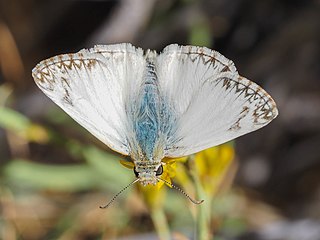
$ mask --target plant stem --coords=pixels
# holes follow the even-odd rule
[[[204,199],[204,202],[198,206],[197,205],[198,210],[197,214],[196,225],[197,229],[196,230],[196,235],[195,239],[202,240],[209,240],[214,238],[210,232],[210,228],[209,226],[210,222],[211,204],[211,200],[212,200],[205,192],[201,184],[197,175],[196,174],[192,174],[195,181],[195,185],[197,193],[198,198],[200,199]]]
[[[151,210],[151,217],[153,221],[155,228],[160,240],[170,240],[170,232],[167,221],[166,217],[162,208],[155,208]]]

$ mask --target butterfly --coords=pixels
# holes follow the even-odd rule
[[[132,159],[134,172],[141,185],[156,184],[159,180],[163,171],[163,158],[177,158],[189,155],[234,139],[240,136],[256,130],[268,124],[279,114],[274,101],[268,93],[255,83],[239,75],[233,62],[216,51],[204,47],[171,45],[165,47],[160,54],[152,50],[145,51],[128,43],[109,45],[98,45],[90,49],[84,49],[76,53],[59,55],[40,62],[32,71],[33,78],[41,90],[77,122],[110,148],[115,151],[128,156]]]

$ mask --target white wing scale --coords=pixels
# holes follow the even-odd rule
[[[168,45],[156,59],[156,67],[161,93],[164,99],[173,111],[175,122],[167,122],[174,125],[175,131],[168,139],[165,149],[165,157],[178,157],[188,155],[225,142],[260,128],[264,126],[277,116],[278,112],[273,99],[258,85],[240,76],[232,62],[217,52],[204,47]],[[130,154],[129,141],[134,141],[134,134],[130,125],[127,114],[128,104],[132,103],[142,84],[146,66],[146,61],[142,49],[134,47],[130,44],[115,44],[117,45],[99,46],[73,54],[60,55],[43,61],[33,69],[33,76],[40,89],[73,118],[95,136],[111,148],[116,151],[126,155]]]
[[[126,105],[133,93],[141,86],[143,72],[140,70],[145,68],[145,62],[142,49],[133,47],[131,44],[117,44],[106,46],[97,46],[89,50],[82,50],[78,53],[61,55],[45,60],[38,64],[33,71],[33,76],[40,89],[76,121],[109,147],[118,152],[123,154],[128,155],[130,151],[128,141],[127,143],[128,124],[125,111]]]
[[[277,116],[278,112],[275,104],[271,97],[260,87],[256,84],[240,76],[232,62],[217,52],[204,47],[168,45],[158,57],[157,62],[158,76],[164,99],[168,100],[174,110],[173,114],[177,116],[175,123],[170,123],[176,126],[175,134],[169,137],[166,149],[166,157],[178,157],[188,155],[223,143],[250,132],[258,129],[264,126]]]

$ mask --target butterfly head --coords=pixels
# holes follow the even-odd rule
[[[136,165],[133,170],[140,183],[144,186],[151,184],[151,185],[155,185],[158,183],[159,179],[163,172],[163,167],[161,163],[160,164],[148,166],[142,166]]]
[[[175,163],[175,160],[164,160],[160,163],[148,161],[140,161],[136,162],[130,161],[119,161],[122,165],[133,170],[137,178],[130,183],[125,187],[118,192],[107,204],[100,206],[100,208],[105,208],[109,207],[114,200],[124,191],[135,183],[140,182],[140,184],[144,186],[151,185],[157,185],[157,183],[161,182],[177,190],[187,197],[189,200],[195,204],[199,204],[203,202],[203,200],[198,201],[193,199],[186,193],[181,189],[171,183],[170,175],[169,172],[168,167]]]

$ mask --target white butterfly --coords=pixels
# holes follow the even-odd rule
[[[109,147],[122,154],[130,156],[134,164],[134,170],[138,179],[143,185],[156,184],[163,170],[161,161],[164,157],[175,158],[192,154],[213,146],[218,145],[265,126],[277,116],[278,112],[274,101],[261,87],[238,74],[233,62],[229,60],[217,52],[204,47],[169,45],[159,54],[151,50],[144,51],[129,44],[117,44],[113,45],[100,45],[88,50],[84,49],[74,54],[66,54],[53,57],[39,63],[33,70],[33,76],[40,89],[76,121]]]

